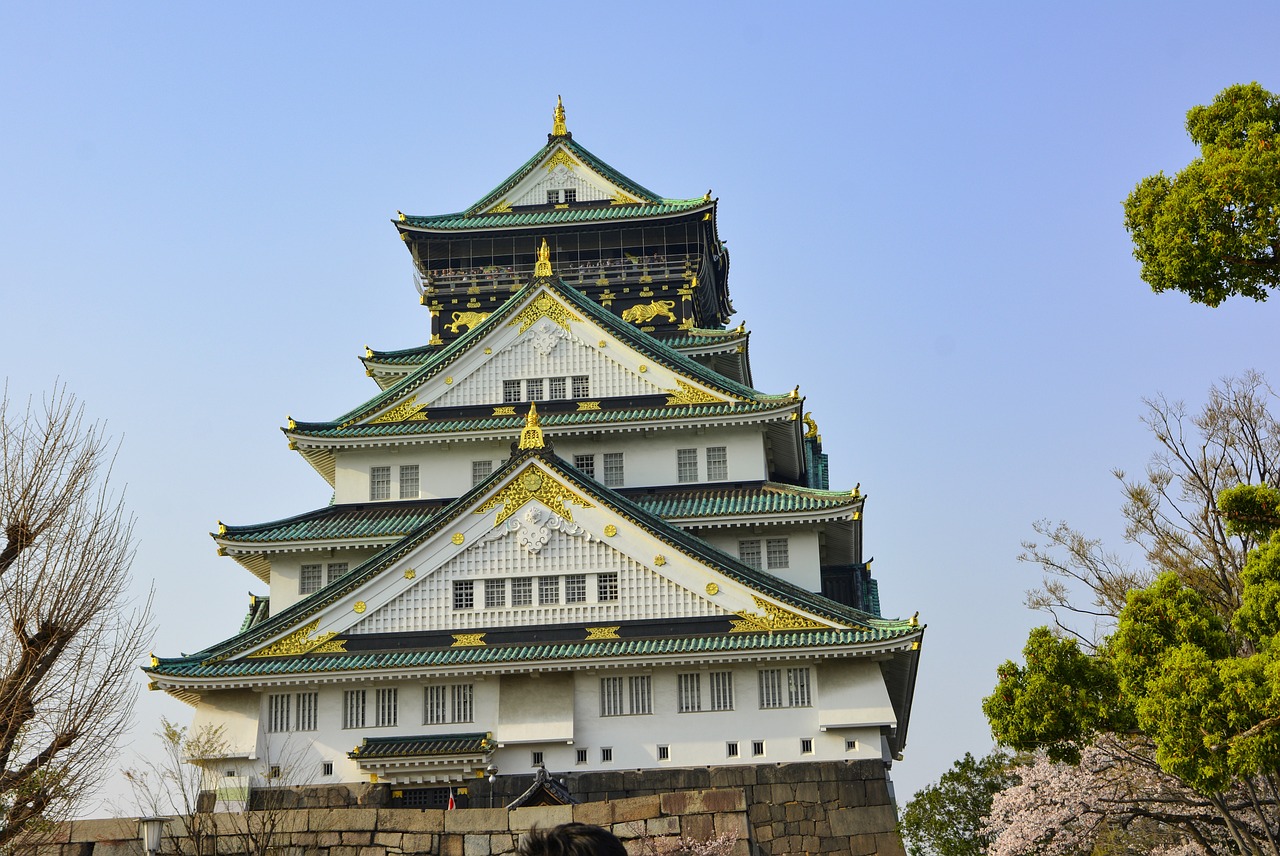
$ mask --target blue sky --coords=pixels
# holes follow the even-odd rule
[[[398,210],[425,214],[459,210],[481,196],[544,143],[557,93],[563,95],[574,139],[655,192],[686,197],[713,190],[732,257],[731,295],[752,337],[756,386],[776,393],[801,384],[831,457],[833,484],[869,494],[865,527],[886,614],[919,615],[929,625],[906,757],[892,771],[902,798],[934,779],[959,755],[991,747],[979,701],[1038,619],[1021,605],[1037,574],[1015,558],[1035,519],[1065,519],[1124,553],[1115,467],[1141,473],[1154,447],[1140,423],[1141,397],[1161,392],[1197,407],[1214,380],[1255,367],[1277,379],[1277,304],[1232,303],[1212,311],[1173,295],[1153,295],[1140,279],[1122,223],[1121,201],[1143,175],[1176,171],[1196,154],[1182,128],[1185,111],[1238,81],[1280,90],[1275,3],[1014,3],[814,4],[401,4],[368,9],[314,2],[265,4],[6,4],[0,12],[0,370],[21,397],[64,381],[124,440],[117,468],[139,520],[138,585],[156,585],[158,654],[197,650],[236,631],[257,580],[212,549],[215,522],[258,523],[325,504],[331,491],[278,434],[286,418],[331,419],[376,391],[357,359],[365,344],[384,350],[424,343],[429,317],[417,304],[408,256],[389,222]],[[135,733],[140,748],[161,715],[187,720],[189,707],[145,692]]]

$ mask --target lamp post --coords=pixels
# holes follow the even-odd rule
[[[169,819],[166,817],[153,816],[139,818],[139,837],[142,841],[145,854],[156,854],[160,851],[164,828]]]
[[[490,785],[489,794],[489,807],[492,808],[494,799],[494,787],[496,780],[496,775],[498,771],[497,767],[493,765],[489,765],[485,771],[488,775],[488,781]]]

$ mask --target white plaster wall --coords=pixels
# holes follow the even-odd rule
[[[374,554],[374,549],[329,550],[300,552],[274,555],[271,560],[271,613],[277,614],[303,598],[299,591],[300,572],[302,564],[321,564],[326,568],[322,585],[327,583],[328,564],[346,562],[350,571]]]
[[[820,544],[817,531],[810,527],[758,526],[708,530],[702,530],[699,535],[714,546],[735,556],[739,556],[739,541],[745,539],[759,539],[764,554],[766,539],[784,537],[788,539],[789,567],[782,569],[764,569],[772,574],[810,591],[821,592]]]
[[[190,732],[192,736],[204,735],[207,729],[221,728],[223,733],[216,739],[222,742],[226,757],[256,758],[259,750],[258,732],[259,714],[257,693],[250,690],[229,690],[204,694],[196,708]]]

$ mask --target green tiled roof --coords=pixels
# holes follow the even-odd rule
[[[444,369],[454,359],[482,340],[491,329],[508,322],[515,310],[536,290],[545,286],[578,311],[588,316],[621,340],[674,371],[693,378],[725,393],[750,401],[767,401],[775,403],[788,399],[787,395],[769,395],[725,377],[638,329],[557,278],[534,279],[477,325],[435,353],[414,371],[369,400],[331,422],[299,423],[298,428],[316,437],[315,431],[335,429],[344,424],[366,418],[397,401],[423,381]],[[431,433],[430,422],[410,422],[410,433]],[[571,414],[576,421],[562,424],[590,423],[591,419],[579,420],[575,418],[592,414]],[[664,408],[660,412],[671,415],[676,408]],[[700,410],[690,415],[717,415]]]
[[[466,210],[470,215],[487,209],[517,184],[555,148],[562,145],[587,166],[643,201],[652,203],[660,200],[658,195],[635,182],[592,153],[583,146],[573,141],[571,135],[554,136],[529,159],[495,188]]]
[[[396,737],[365,738],[360,746],[347,756],[361,762],[376,759],[435,756],[473,755],[485,753],[492,747],[487,733],[474,733]]]
[[[372,351],[371,355],[363,357],[363,361],[389,365],[403,365],[416,366],[426,361],[434,351],[438,351],[440,346],[423,345],[411,348],[389,351]]]
[[[843,646],[892,641],[924,629],[910,627],[907,621],[880,621],[868,629],[783,631],[646,639],[595,640],[571,643],[469,647],[310,655],[277,659],[269,658],[202,662],[199,655],[186,658],[161,659],[160,665],[145,670],[150,674],[189,677],[212,678],[243,677],[270,674],[301,674],[356,670],[428,667],[464,667],[473,665],[613,658],[628,656],[692,654]]]
[[[432,505],[395,503],[362,504],[355,506],[330,506],[278,521],[244,526],[229,526],[217,539],[245,544],[404,535],[428,521],[440,511],[443,501]],[[668,519],[696,517],[794,513],[853,507],[863,500],[846,492],[821,491],[768,482],[724,489],[668,491],[651,494],[628,493],[632,501],[652,514]]]
[[[720,343],[727,343],[747,336],[745,331],[736,329],[718,330],[695,328],[691,330],[683,331],[680,335],[661,339],[662,343],[672,348],[700,347]]]
[[[545,430],[561,426],[593,425],[659,419],[680,419],[771,412],[790,401],[785,395],[763,401],[663,406],[646,408],[558,413],[539,413],[540,424]],[[513,416],[495,416],[464,419],[432,419],[392,423],[363,424],[344,426],[339,423],[298,423],[289,433],[300,437],[345,438],[449,433],[494,430],[518,430],[525,425],[524,414]]]
[[[588,206],[471,215],[460,213],[430,216],[408,216],[398,224],[424,228],[450,230],[523,227],[643,218],[681,213],[712,205],[708,200],[698,198],[685,200],[662,200],[655,204],[635,204]]]
[[[390,504],[346,506],[331,506],[269,523],[240,526],[228,526],[217,536],[219,540],[246,543],[400,536],[407,535],[435,515],[443,503],[424,504],[420,503],[404,504]]]

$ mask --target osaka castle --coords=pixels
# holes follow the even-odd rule
[[[464,212],[394,219],[415,271],[426,344],[406,349],[363,351],[370,398],[334,404],[336,418],[286,422],[287,444],[334,490],[331,504],[272,522],[218,526],[216,548],[262,583],[236,633],[189,656],[152,658],[150,684],[194,706],[194,729],[221,728],[218,752],[195,760],[211,778],[264,783],[268,779],[366,797],[377,789],[387,805],[430,806],[454,796],[519,794],[543,767],[573,794],[575,774],[616,772],[615,795],[639,792],[666,769],[854,760],[892,763],[906,743],[923,628],[913,619],[885,618],[863,549],[864,496],[857,487],[832,490],[819,429],[799,388],[770,392],[754,388],[746,325],[730,325],[729,256],[717,230],[717,199],[660,197],[575,142],[558,104],[547,143]]]

